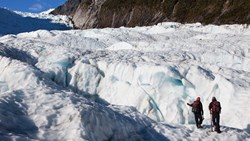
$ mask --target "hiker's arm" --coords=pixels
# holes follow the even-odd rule
[[[193,104],[186,103],[188,104],[186,105],[192,106]]]
[[[220,109],[219,113],[221,113],[221,104],[219,105],[219,109]],[[220,102],[219,102],[220,103]]]
[[[211,110],[212,108],[212,104],[210,103],[208,108],[210,112],[210,114],[212,114]]]
[[[200,103],[201,105],[200,109],[201,107],[201,114],[203,115],[204,114],[203,107],[202,103]]]
[[[211,109],[212,107],[211,102],[208,107],[208,112],[209,110],[210,114],[212,114]]]

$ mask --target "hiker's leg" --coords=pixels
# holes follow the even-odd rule
[[[197,129],[199,127],[198,124],[199,126],[198,114],[194,113],[196,125]]]
[[[203,124],[202,123],[202,115],[200,114],[198,114],[199,125]]]
[[[217,113],[215,113],[215,118],[216,124],[215,122],[216,130],[215,131],[219,132],[219,122],[220,118],[219,120],[219,114]]]
[[[220,132],[220,114],[218,112],[217,117],[217,132]]]
[[[212,121],[214,126],[216,126],[216,118],[215,115],[216,117],[215,113],[212,113]]]

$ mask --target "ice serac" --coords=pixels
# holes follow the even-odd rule
[[[167,141],[167,137],[161,134],[153,128],[159,124],[138,112],[135,108],[126,106],[115,106],[100,102],[95,102],[92,100],[66,90],[52,81],[48,76],[43,74],[38,68],[28,63],[31,62],[22,62],[23,58],[15,57],[22,55],[22,52],[15,52],[15,55],[9,55],[5,52],[12,49],[1,44],[0,57],[0,73],[0,119],[1,131],[0,138],[3,140],[10,140],[14,139],[21,140],[71,140],[75,141],[92,140],[129,140],[133,141],[140,140],[152,140]],[[88,70],[92,70],[88,66],[83,64],[83,66],[79,65],[72,69],[79,72],[78,68]],[[84,75],[83,71],[79,74]]]
[[[137,64],[116,62],[107,62],[109,57],[105,55],[106,59],[95,62],[81,61],[75,64],[75,66],[68,72],[72,77],[71,84],[78,84],[76,85],[70,85],[78,91],[84,91],[90,94],[98,94],[100,97],[113,104],[120,105],[127,105],[135,107],[142,113],[157,121],[165,121],[177,124],[187,124],[194,123],[190,109],[186,104],[192,102],[196,97],[201,96],[204,106],[206,122],[209,122],[210,116],[206,109],[210,102],[212,97],[215,96],[220,100],[223,106],[222,116],[225,117],[222,123],[240,128],[246,127],[241,125],[236,122],[237,121],[232,122],[232,118],[226,118],[228,114],[230,114],[232,108],[241,106],[237,104],[233,106],[231,104],[239,100],[238,98],[246,94],[239,91],[236,93],[235,84],[223,76],[223,73],[218,72],[218,68],[213,66],[207,66],[193,65],[188,63],[177,66],[168,64],[162,65]],[[239,113],[243,114],[246,109],[236,108]],[[82,72],[88,72],[87,75]],[[96,57],[100,55],[92,55]],[[78,73],[80,69],[82,73]]]
[[[198,66],[185,67],[181,68],[175,68],[172,66],[158,66],[138,65],[136,66],[119,63],[115,64],[109,64],[104,69],[101,61],[99,69],[103,71],[105,76],[100,82],[98,90],[99,90],[98,94],[108,101],[115,104],[128,105],[137,107],[139,111],[157,121],[166,121],[176,123],[187,124],[193,122],[193,119],[190,120],[190,109],[186,105],[187,102],[191,102],[196,96],[201,96],[204,102],[204,106],[210,104],[209,103],[213,95],[220,99],[225,92],[228,96],[223,99],[223,103],[225,107],[230,106],[231,96],[234,92],[234,89],[231,83],[219,75],[212,76],[204,73]],[[225,116],[231,110],[224,109]],[[209,113],[205,112],[205,117],[209,119]],[[182,74],[181,69],[185,70],[185,74]]]
[[[121,1],[113,0],[76,0],[68,0],[65,4],[57,8],[50,13],[58,15],[67,15],[71,17],[74,24],[76,28],[83,28],[81,29],[90,28],[117,27],[126,26],[128,27],[153,25],[161,22],[172,21],[186,23],[191,23],[200,22],[206,24],[250,24],[250,16],[249,8],[250,10],[250,5],[248,0],[241,0],[237,1],[229,0],[223,0],[219,1],[215,0],[208,1],[200,0],[193,0],[189,1],[183,0],[119,0]]]

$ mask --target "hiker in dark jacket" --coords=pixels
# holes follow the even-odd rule
[[[203,112],[204,114],[203,109],[203,107],[201,102],[200,101],[200,97],[197,97],[196,101],[195,101],[191,104],[188,103],[186,104],[192,107],[192,112],[194,113],[195,119],[196,124],[197,128],[202,128],[201,123],[202,125],[203,117]]]
[[[208,108],[209,108],[210,113],[212,116],[213,127],[214,125],[215,127],[215,131],[219,133],[221,132],[220,130],[220,126],[219,124],[220,120],[221,106],[219,100],[218,102],[214,96],[212,99],[212,102],[210,103]]]

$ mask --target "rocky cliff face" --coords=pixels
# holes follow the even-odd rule
[[[55,9],[51,14],[58,14],[67,15],[71,16],[73,21],[76,28],[82,28],[80,29],[91,28],[117,27],[124,26],[130,27],[137,26],[143,26],[152,25],[161,22],[172,21],[176,22],[187,23],[200,22],[204,24],[250,24],[250,0],[68,0],[65,4]]]

